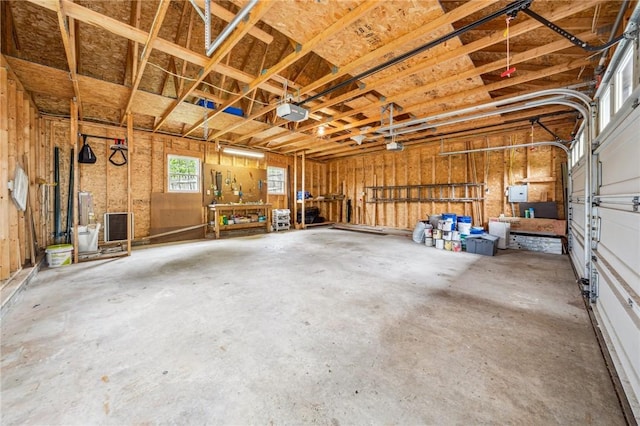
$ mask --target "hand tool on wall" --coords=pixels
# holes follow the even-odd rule
[[[222,194],[222,172],[220,172],[216,171],[215,181],[216,181],[217,192],[216,194],[217,196],[221,196]]]

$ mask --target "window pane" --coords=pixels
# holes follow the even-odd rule
[[[585,142],[584,133],[582,133],[579,139],[578,148],[578,158],[582,158],[584,150],[584,146]]]
[[[633,88],[633,69],[632,50],[630,49],[621,62],[616,77],[617,90],[616,105],[616,111],[620,108],[626,99],[631,95]]]
[[[169,155],[168,158],[168,192],[200,192],[200,162],[198,158]]]
[[[600,132],[602,132],[606,127],[610,120],[611,112],[610,91],[610,87],[607,87],[606,91],[603,94],[600,100],[599,107],[599,112]]]
[[[267,167],[267,171],[268,193],[282,195],[286,194],[285,187],[286,189],[286,169],[278,167],[272,167]]]

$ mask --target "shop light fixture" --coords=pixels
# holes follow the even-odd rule
[[[225,154],[241,156],[256,158],[260,158],[260,159],[264,158],[264,152],[254,151],[241,149],[230,147],[223,147],[223,151]]]

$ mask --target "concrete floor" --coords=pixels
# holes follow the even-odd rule
[[[2,424],[302,424],[350,425],[363,424],[625,424],[566,256],[504,250],[495,257],[441,251],[419,245],[402,236],[383,236],[317,228],[308,230],[140,249],[128,258],[97,261],[53,269],[44,268],[2,318]]]

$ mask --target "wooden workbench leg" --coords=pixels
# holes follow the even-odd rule
[[[265,207],[266,215],[267,228],[267,232],[271,232],[272,230],[272,212],[271,208],[269,208]]]
[[[214,230],[216,239],[219,239],[220,237],[220,226],[219,213],[217,209],[215,210],[214,211]]]

